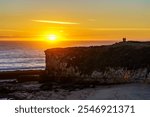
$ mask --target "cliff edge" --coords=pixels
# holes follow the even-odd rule
[[[45,50],[46,58],[46,69],[48,72],[48,76],[50,77],[57,78],[61,79],[66,78],[80,79],[94,81],[101,83],[116,83],[129,82],[141,79],[145,81],[146,81],[150,78],[150,42],[140,42],[128,41],[126,42],[122,42],[111,45],[103,46],[80,47],[56,48]]]

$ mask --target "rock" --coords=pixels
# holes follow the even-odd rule
[[[53,87],[52,83],[45,83],[39,87],[41,88],[40,89],[44,91],[51,90],[53,90]]]
[[[66,81],[79,79],[83,82],[84,81],[96,81],[100,83],[106,83],[110,84],[115,83],[121,83],[132,82],[135,80],[142,79],[142,80],[146,78],[147,72],[150,68],[150,46],[149,42],[145,43],[139,42],[131,42],[121,43],[123,42],[115,44],[106,46],[86,47],[79,47],[59,48],[49,49],[45,51],[46,57],[46,71],[48,71],[48,75],[52,78],[64,80],[67,79]]]

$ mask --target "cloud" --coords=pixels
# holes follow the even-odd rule
[[[150,28],[90,28],[90,30],[94,30],[97,31],[95,30],[100,31],[150,31]]]
[[[47,23],[53,24],[57,24],[70,25],[76,25],[81,23],[73,22],[66,22],[58,21],[44,20],[31,20],[34,22]]]

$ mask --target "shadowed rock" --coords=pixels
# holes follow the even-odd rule
[[[115,83],[130,82],[136,79],[138,79],[137,77],[141,76],[142,79],[146,79],[150,69],[150,42],[122,42],[107,46],[85,47],[79,47],[59,48],[49,49],[45,51],[46,57],[46,69],[48,72],[49,77],[54,78],[58,80],[65,80],[72,79],[76,80],[76,79],[80,80],[93,81],[91,80],[97,81],[101,83],[110,83],[108,84]]]

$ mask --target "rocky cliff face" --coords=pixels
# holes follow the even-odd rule
[[[123,43],[118,43],[113,45],[107,46],[85,47],[58,48],[50,49],[49,49],[45,51],[46,57],[46,70],[48,71],[49,77],[64,78],[69,78],[87,80],[94,81],[102,83],[115,83],[130,82],[135,80],[136,79],[140,79],[145,80],[149,78],[150,74],[150,44],[149,42],[145,43],[135,42],[125,42]]]

